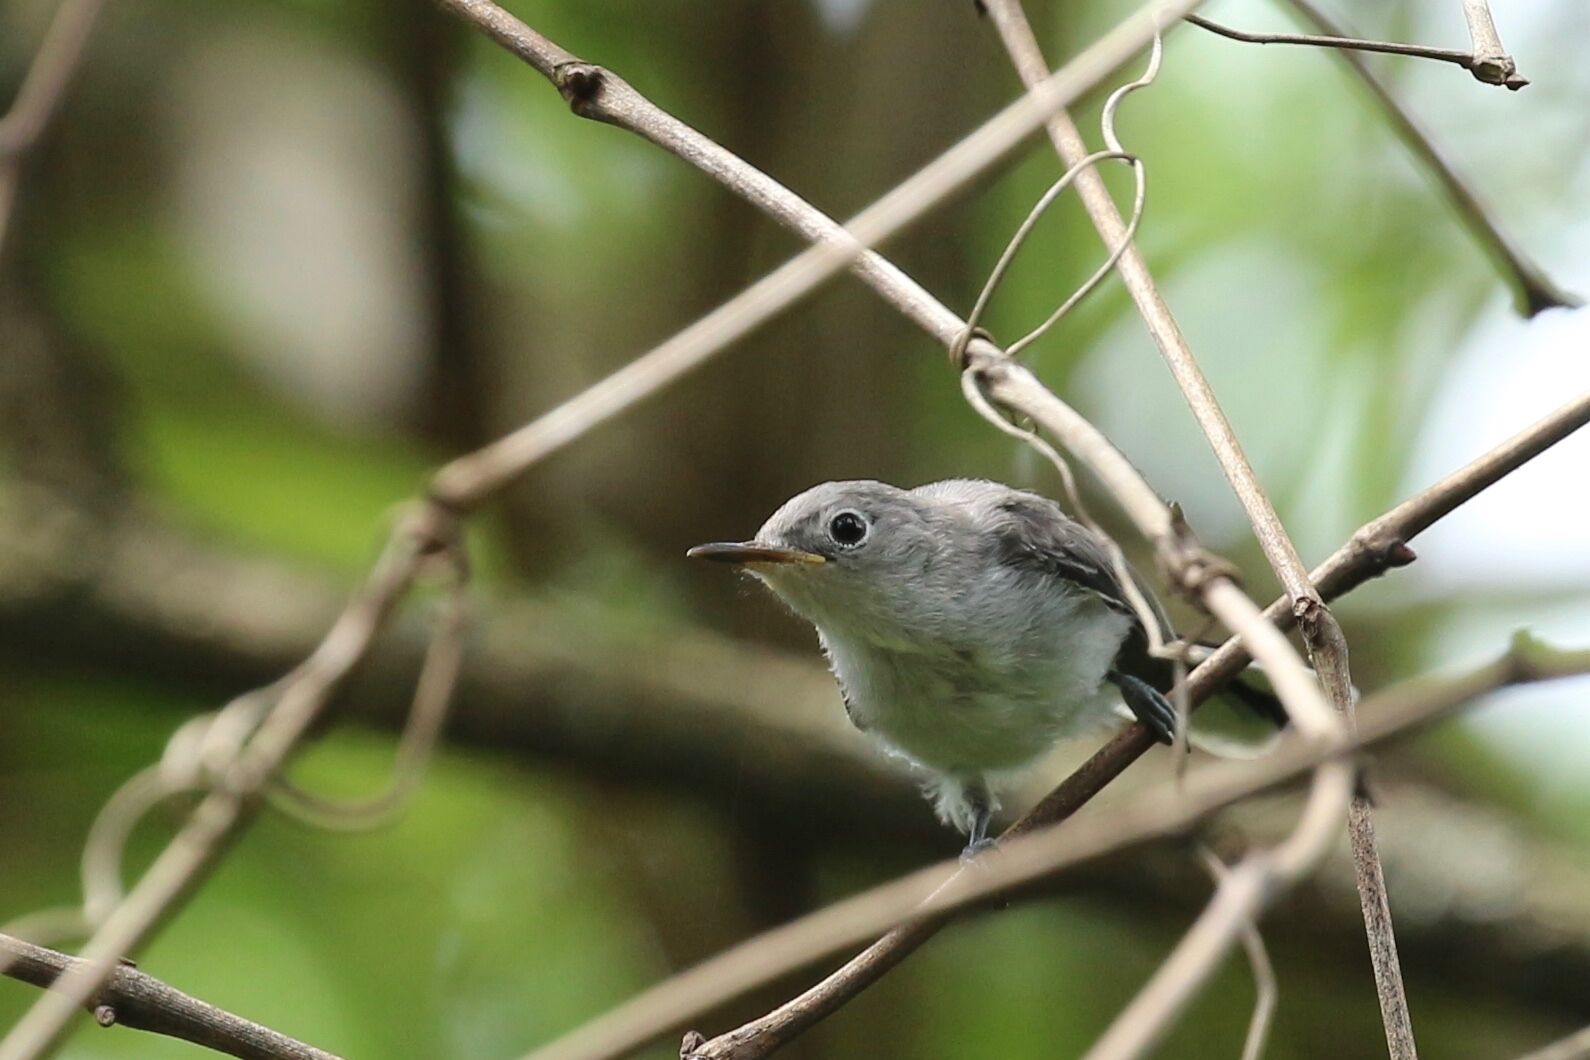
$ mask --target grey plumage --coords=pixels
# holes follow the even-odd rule
[[[1060,740],[1099,730],[1120,717],[1122,700],[1163,733],[1168,723],[1169,664],[1148,654],[1149,641],[1099,540],[1047,498],[987,481],[949,480],[906,490],[874,481],[827,482],[794,497],[770,518],[750,543],[702,546],[691,554],[742,563],[790,607],[815,626],[853,723],[922,768],[941,818],[979,841],[995,803],[990,788],[1004,776],[1031,764]],[[1162,636],[1171,635],[1164,613],[1152,603]]]

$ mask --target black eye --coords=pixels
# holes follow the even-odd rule
[[[858,546],[866,539],[869,529],[868,523],[860,513],[852,510],[844,510],[834,515],[829,522],[829,535],[837,545],[848,548]]]

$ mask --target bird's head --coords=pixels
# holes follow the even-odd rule
[[[688,556],[740,565],[764,583],[796,612],[823,629],[860,627],[879,632],[908,623],[911,612],[944,541],[936,531],[935,508],[907,491],[876,481],[827,482],[801,493],[784,504],[749,541],[700,545],[690,550]]]

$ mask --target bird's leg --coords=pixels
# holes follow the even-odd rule
[[[969,861],[993,845],[993,841],[988,835],[993,809],[993,799],[985,781],[980,778],[965,784],[964,797],[972,815],[967,844],[961,855],[962,861]]]
[[[1174,743],[1177,724],[1176,712],[1167,699],[1151,685],[1140,679],[1113,669],[1105,677],[1119,689],[1124,703],[1138,720],[1147,726],[1159,742],[1169,745]]]

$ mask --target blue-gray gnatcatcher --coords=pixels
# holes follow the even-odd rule
[[[991,814],[998,806],[990,785],[1034,762],[1059,740],[1088,734],[1123,716],[1122,705],[1168,743],[1176,715],[1166,698],[1175,672],[1171,663],[1150,653],[1148,635],[1128,601],[1102,542],[1047,498],[988,481],[950,480],[906,490],[875,481],[828,482],[800,494],[781,506],[751,541],[700,545],[689,556],[741,564],[816,628],[852,723],[925,770],[939,817],[969,836],[969,850],[984,843]],[[1273,719],[1280,709],[1263,692],[1243,686],[1240,699]],[[1148,589],[1138,583],[1166,640],[1170,625]]]

